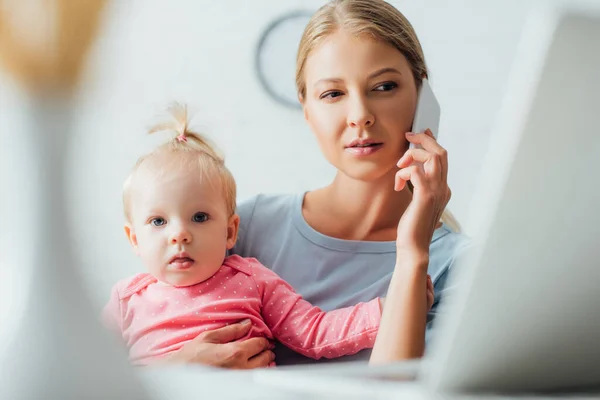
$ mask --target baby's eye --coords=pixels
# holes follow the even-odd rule
[[[207,214],[202,212],[198,212],[193,216],[193,220],[194,222],[198,222],[200,223],[205,222],[208,220],[208,216]]]
[[[154,218],[149,222],[153,225],[159,227],[157,226],[161,226],[165,224],[166,224],[166,220],[164,218],[158,217],[156,218]]]

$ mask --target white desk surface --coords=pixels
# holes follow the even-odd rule
[[[300,377],[296,383],[293,376],[288,381],[275,371],[224,371],[192,366],[166,368],[164,369],[148,369],[139,371],[142,382],[148,389],[154,400],[190,400],[211,399],[228,400],[239,399],[258,400],[307,399],[322,400],[386,399],[421,400],[466,400],[485,399],[494,400],[527,399],[536,400],[564,398],[573,399],[600,399],[600,393],[593,395],[576,394],[568,395],[494,395],[484,396],[480,394],[474,395],[446,395],[429,393],[420,386],[415,384],[369,383],[361,384],[360,389],[353,385],[349,387],[312,385],[305,377]]]

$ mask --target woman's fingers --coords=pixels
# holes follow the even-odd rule
[[[407,140],[411,143],[419,145],[425,150],[438,154],[444,154],[445,150],[437,141],[433,136],[433,135],[429,129],[423,133],[419,133],[407,132],[406,135]]]
[[[247,369],[264,368],[269,367],[274,365],[275,356],[273,352],[269,350],[265,350],[257,355],[249,359],[247,365]]]
[[[263,337],[255,337],[242,341],[233,342],[221,345],[224,346],[218,355],[219,355],[222,361],[221,365],[227,368],[242,369],[246,369],[258,367],[266,367],[274,360],[274,355],[270,349],[271,345],[267,339]]]
[[[434,295],[433,291],[429,291],[428,289],[427,294],[427,308],[428,312],[432,308],[434,300]]]
[[[204,332],[196,337],[194,341],[213,343],[228,343],[244,337],[252,327],[251,320],[246,320],[239,323],[232,324],[224,327]]]
[[[234,342],[234,344],[238,346],[238,350],[243,354],[244,360],[248,360],[266,351],[270,351],[271,347],[271,343],[264,337],[255,337],[239,342]]]
[[[426,173],[434,179],[439,179],[444,184],[446,184],[446,177],[440,157],[423,149],[414,148],[416,149],[409,149],[397,163],[398,168],[405,168],[416,163],[422,164]]]
[[[412,163],[396,172],[394,187],[396,191],[400,191],[404,189],[406,182],[411,181],[416,190],[418,190],[421,195],[427,195],[429,191],[437,192],[441,190],[445,192],[448,188],[447,184],[444,179],[441,178],[441,167],[437,160],[432,160],[431,164],[425,165],[421,163]]]
[[[395,190],[400,191],[404,189],[406,182],[411,181],[414,187],[419,187],[417,188],[424,189],[428,187],[427,180],[422,165],[412,165],[398,171],[395,176]]]
[[[417,148],[408,150],[407,153],[413,153],[421,158],[425,158],[422,151],[429,153],[431,153],[433,158],[437,159],[442,171],[442,178],[444,182],[446,181],[448,168],[448,157],[446,149],[440,146],[429,129],[424,133],[417,134],[413,133],[407,133],[406,136],[407,140],[411,143],[420,145],[421,149]],[[432,157],[427,157],[425,161],[419,161],[424,163]],[[414,150],[420,150],[417,152]]]
[[[433,304],[434,300],[434,288],[430,275],[428,275],[427,278],[427,292],[426,290],[427,296],[427,307],[428,311],[430,310]]]
[[[410,165],[415,162],[425,163],[431,159],[431,153],[425,150],[418,148],[414,148],[406,151],[402,158],[398,161],[397,166],[400,168],[404,168]]]

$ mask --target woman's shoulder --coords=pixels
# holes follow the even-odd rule
[[[237,213],[242,221],[246,220],[248,222],[254,219],[255,214],[261,217],[267,216],[271,218],[283,215],[289,214],[300,197],[300,194],[257,194],[239,203],[237,209]]]
[[[470,241],[470,239],[464,232],[455,230],[448,225],[444,223],[435,231],[432,241],[432,244],[437,244],[443,246],[449,246],[454,247],[463,245],[467,245]]]
[[[467,251],[471,244],[471,239],[464,233],[455,231],[444,223],[435,233],[430,246],[430,274],[435,275],[442,274],[452,267],[458,257]]]
[[[240,218],[238,240],[232,252],[238,254],[256,256],[256,252],[263,248],[266,243],[266,237],[271,246],[275,246],[277,239],[286,236],[281,232],[291,228],[294,210],[299,207],[303,198],[301,194],[258,194],[238,203],[237,212]]]

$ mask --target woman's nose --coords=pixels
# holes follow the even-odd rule
[[[370,110],[367,104],[365,99],[359,96],[355,96],[351,101],[350,108],[348,112],[347,125],[353,128],[365,129],[372,126],[375,122],[375,118],[373,114]]]

